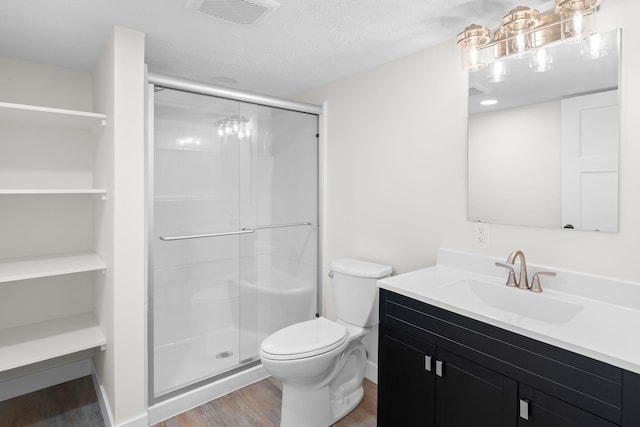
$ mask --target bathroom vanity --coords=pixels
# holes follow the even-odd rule
[[[378,426],[433,426],[496,427],[500,426],[577,427],[640,426],[640,354],[636,336],[640,322],[640,309],[595,299],[598,282],[603,278],[583,277],[576,273],[559,271],[556,278],[544,280],[542,295],[503,286],[506,275],[493,266],[495,259],[441,250],[435,267],[380,280],[380,309]],[[632,300],[640,290],[636,284],[614,281],[602,285],[628,294],[615,297]],[[571,294],[576,279],[584,286],[584,294]],[[531,274],[543,268],[529,265]]]

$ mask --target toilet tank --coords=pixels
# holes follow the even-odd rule
[[[392,271],[392,267],[355,259],[339,259],[331,262],[330,268],[332,272],[333,298],[338,319],[354,325],[363,327],[378,324],[378,289],[376,284],[377,280],[389,276]]]

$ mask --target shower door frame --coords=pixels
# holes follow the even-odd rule
[[[147,120],[145,168],[146,182],[147,251],[146,249],[147,273],[145,291],[147,299],[147,345],[146,352],[147,370],[147,405],[151,407],[166,400],[177,397],[185,393],[260,364],[259,360],[248,364],[236,367],[228,371],[157,397],[154,391],[154,360],[152,356],[154,347],[154,337],[152,333],[154,322],[153,294],[149,290],[153,288],[153,262],[154,196],[154,164],[151,155],[154,151],[154,87],[159,87],[221,98],[263,106],[318,115],[318,147],[317,160],[318,164],[317,237],[317,315],[323,314],[323,239],[324,231],[323,225],[324,199],[324,150],[325,106],[310,104],[248,92],[231,89],[149,72],[147,76]]]

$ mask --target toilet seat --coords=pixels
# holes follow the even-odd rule
[[[316,319],[295,324],[282,329],[265,338],[261,346],[261,355],[267,358],[277,360],[290,360],[306,358],[314,356],[328,352],[337,348],[346,342],[348,335],[347,329],[343,326],[322,317]]]

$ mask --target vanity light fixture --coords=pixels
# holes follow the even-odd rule
[[[579,42],[595,34],[595,13],[602,0],[555,0],[555,10],[542,14],[537,10],[524,6],[520,6],[512,10],[501,19],[499,29],[495,31],[492,40],[490,29],[481,25],[473,24],[465,28],[457,37],[457,44],[461,47],[463,68],[469,71],[477,71],[485,68],[490,64],[500,58],[517,54],[521,56],[530,51],[534,51],[541,48],[546,44],[565,39],[573,39]],[[547,62],[531,67],[538,71],[544,71],[550,68],[549,58],[543,52],[536,56]]]
[[[220,120],[215,123],[218,129],[218,136],[222,137],[225,136],[234,136],[241,140],[250,139],[252,132],[249,118],[239,115],[234,115]]]

